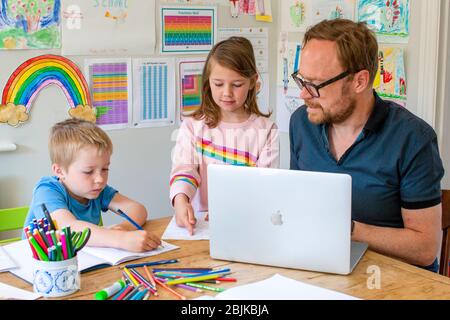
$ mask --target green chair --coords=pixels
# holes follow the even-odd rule
[[[7,231],[22,230],[29,208],[30,207],[20,207],[17,208],[0,209],[0,233]],[[0,246],[5,244],[16,241],[21,240],[21,237],[17,237],[15,238],[11,238],[3,240],[0,240]]]

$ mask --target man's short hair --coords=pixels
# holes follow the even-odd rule
[[[49,139],[49,149],[51,161],[67,169],[69,165],[73,162],[78,151],[84,147],[88,146],[92,146],[96,147],[99,153],[102,154],[107,153],[112,154],[113,146],[109,137],[103,130],[93,123],[88,121],[77,119],[68,119],[58,123],[52,127]]]
[[[305,47],[309,41],[314,39],[319,40],[326,40],[335,42],[337,45],[337,51],[339,60],[343,67],[351,73],[355,73],[366,69],[370,75],[370,83],[373,83],[378,70],[378,44],[375,34],[367,27],[366,23],[362,22],[357,23],[346,19],[336,19],[334,20],[325,20],[309,28],[304,36],[303,47]]]

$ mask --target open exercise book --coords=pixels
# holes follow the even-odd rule
[[[81,251],[77,253],[78,259],[78,268],[80,272],[85,272],[96,269],[113,265],[117,265],[127,261],[160,254],[179,248],[179,247],[166,242],[162,241],[162,247],[154,250],[141,253],[137,253],[113,248],[89,247],[84,247]],[[10,272],[28,282],[32,283],[33,279],[32,260],[33,259],[31,250],[27,240],[22,240],[3,247],[11,258],[16,263],[17,268],[9,270]]]

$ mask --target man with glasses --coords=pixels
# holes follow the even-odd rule
[[[300,96],[306,103],[291,116],[290,127],[291,169],[351,174],[352,178],[352,240],[366,242],[372,250],[433,271],[438,272],[437,256],[441,240],[441,191],[440,184],[444,171],[439,153],[436,134],[428,124],[397,104],[382,100],[372,88],[378,66],[378,47],[376,38],[364,23],[356,23],[349,20],[338,19],[319,23],[308,30],[304,39],[299,71],[291,75],[301,90]],[[323,194],[324,202],[328,195]]]

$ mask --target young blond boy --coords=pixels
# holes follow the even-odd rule
[[[91,235],[88,245],[92,246],[113,247],[135,252],[141,252],[151,250],[157,247],[161,244],[160,238],[148,231],[138,230],[129,222],[125,221],[111,228],[100,227],[101,211],[105,212],[111,209],[115,210],[120,209],[125,212],[139,225],[143,225],[147,219],[147,210],[143,205],[126,197],[113,188],[107,185],[110,161],[113,148],[111,140],[105,132],[93,123],[76,119],[69,119],[52,126],[49,142],[49,147],[53,176],[42,177],[34,189],[33,196],[25,226],[29,225],[35,218],[39,219],[45,217],[41,205],[45,204],[53,219],[60,226],[70,226],[73,231],[80,231],[87,227],[91,228]]]

